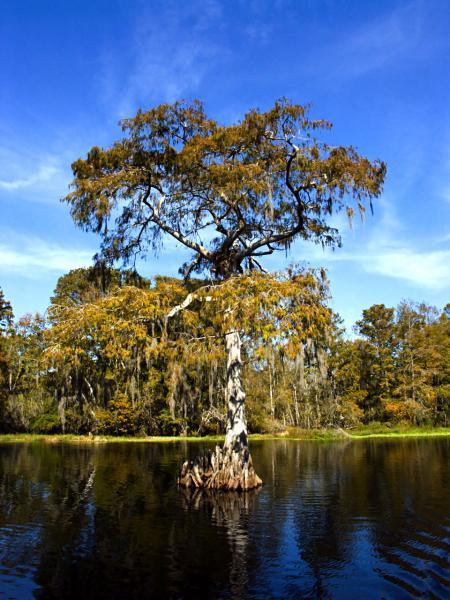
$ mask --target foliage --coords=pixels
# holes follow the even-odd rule
[[[362,319],[356,322],[355,330],[364,338],[359,344],[358,352],[360,357],[360,366],[362,373],[362,389],[367,392],[364,402],[365,409],[370,420],[382,418],[384,408],[383,403],[392,397],[394,381],[394,359],[397,341],[394,320],[394,309],[380,304],[371,307],[363,311]]]
[[[96,419],[96,431],[101,434],[125,436],[133,436],[143,432],[142,421],[142,415],[135,409],[127,396],[122,393],[118,393],[114,399],[109,404],[107,410],[98,410],[95,415]]]
[[[40,415],[31,423],[30,428],[30,432],[40,434],[55,434],[61,432],[61,424],[59,416],[56,412],[51,413],[45,413]]]
[[[357,326],[365,337],[348,339],[338,319],[326,308],[327,286],[321,274],[297,269],[283,274],[264,275],[257,272],[213,284],[201,281],[186,283],[174,278],[156,278],[149,287],[117,287],[91,301],[51,305],[49,321],[39,315],[23,317],[0,336],[3,360],[1,431],[98,433],[117,435],[218,433],[224,430],[223,388],[225,377],[225,355],[222,333],[228,327],[242,326],[246,343],[244,358],[249,431],[272,432],[291,427],[318,429],[325,427],[358,428],[360,422],[398,423],[448,425],[450,416],[450,329],[447,309],[440,313],[425,305],[404,302],[394,311],[378,305],[365,311]],[[189,305],[168,321],[164,316],[191,294]],[[389,375],[386,380],[378,375],[383,371]]]
[[[149,280],[140,276],[136,271],[126,270],[121,271],[106,266],[104,262],[99,262],[92,267],[75,269],[59,278],[51,302],[53,306],[63,305],[79,305],[94,301],[111,293],[114,289],[130,285],[141,288],[148,288],[150,284]]]
[[[0,334],[5,334],[7,330],[11,327],[14,317],[12,309],[10,302],[5,299],[3,290],[0,287]]]
[[[297,237],[332,246],[340,244],[339,232],[326,222],[334,212],[345,210],[351,219],[355,209],[364,212],[365,204],[380,194],[387,167],[380,161],[371,162],[357,153],[353,147],[332,147],[314,137],[317,131],[330,128],[331,124],[322,120],[311,120],[306,107],[281,99],[267,112],[251,109],[239,123],[223,126],[207,117],[200,102],[163,104],[122,122],[123,138],[107,149],[92,147],[86,158],[74,161],[72,190],[63,200],[70,205],[73,219],[81,227],[102,234],[102,255],[107,261],[122,260],[129,261],[136,255],[162,245],[165,235],[171,236],[194,252],[192,261],[182,269],[186,278],[193,272],[206,273],[219,280],[259,266],[258,257],[288,248]],[[210,242],[200,241],[202,232],[216,231]]]
[[[118,392],[128,394],[136,406],[150,417],[168,409],[174,422],[181,418],[193,430],[200,428],[200,412],[218,405],[217,385],[210,380],[207,400],[203,374],[206,370],[218,382],[221,377],[211,369],[211,364],[224,363],[224,331],[238,327],[244,331],[249,341],[249,352],[256,361],[267,344],[282,348],[285,356],[293,356],[306,337],[325,329],[331,313],[325,305],[326,283],[311,272],[292,271],[288,274],[266,275],[255,273],[215,284],[186,284],[174,279],[158,278],[150,289],[124,287],[96,301],[80,305],[52,306],[50,312],[52,326],[47,333],[47,347],[43,355],[47,366],[59,375],[58,386],[64,387],[64,394],[78,399],[79,404],[106,408]],[[186,293],[190,304],[168,321],[167,316],[171,307],[186,298]]]
[[[3,291],[0,286],[0,414],[3,412],[5,399],[7,395],[9,363],[8,348],[7,338],[11,330],[14,318],[11,304],[5,299]]]
[[[72,191],[65,197],[76,225],[102,235],[101,260],[111,264],[121,259],[125,264],[151,249],[156,250],[170,236],[193,252],[192,260],[181,268],[185,283],[167,280],[140,294],[131,286],[99,303],[95,301],[76,310],[52,311],[54,338],[46,355],[67,374],[75,369],[79,401],[88,398],[83,389],[85,383],[94,398],[92,382],[84,377],[103,363],[104,377],[122,371],[126,378],[114,379],[115,392],[134,393],[142,373],[142,355],[146,361],[145,367],[167,372],[167,401],[171,422],[181,417],[186,424],[192,425],[196,415],[204,413],[200,386],[192,385],[207,364],[223,362],[224,340],[230,341],[229,352],[240,356],[240,337],[244,336],[247,359],[264,362],[268,347],[292,361],[306,350],[310,363],[316,360],[306,392],[309,411],[307,418],[332,424],[337,416],[326,377],[323,342],[330,323],[330,311],[325,307],[326,285],[323,274],[293,269],[284,274],[267,274],[258,259],[279,250],[287,251],[297,238],[331,246],[340,245],[339,232],[328,223],[333,214],[345,210],[350,220],[356,209],[362,213],[382,191],[386,168],[381,161],[370,162],[352,147],[333,147],[315,137],[317,131],[332,127],[327,121],[310,120],[308,108],[282,99],[266,112],[251,109],[239,123],[223,126],[207,117],[200,102],[164,104],[122,122],[123,138],[106,150],[94,146],[85,158],[73,163]],[[239,446],[246,436],[240,357],[226,371],[226,393],[228,405],[227,445]],[[176,395],[186,398],[186,386],[195,389],[193,402],[183,400],[181,414],[176,415]],[[187,285],[193,272],[209,280]],[[111,336],[110,313],[114,314],[117,321]],[[276,416],[271,392],[272,419]],[[296,399],[296,421],[300,418]]]
[[[173,417],[168,410],[163,410],[157,417],[158,426],[161,434],[168,436],[178,436],[183,434],[186,435],[187,431],[186,427],[186,423],[184,419],[180,418]]]

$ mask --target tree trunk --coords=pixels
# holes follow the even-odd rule
[[[183,463],[178,480],[180,486],[188,488],[197,488],[235,490],[249,490],[260,486],[262,481],[255,472],[248,448],[247,426],[244,409],[245,401],[245,394],[242,383],[241,341],[239,333],[234,331],[226,334],[225,338],[227,354],[227,381],[225,391],[225,398],[228,406],[226,438],[222,450],[218,445],[213,453]]]
[[[239,332],[231,332],[226,334],[227,366],[227,379],[225,395],[228,412],[227,413],[227,428],[224,446],[224,450],[234,450],[238,452],[249,447],[248,446],[247,425],[244,412],[245,394],[242,384],[242,375],[241,344]]]

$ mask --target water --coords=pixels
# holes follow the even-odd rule
[[[55,445],[41,443],[0,445],[0,598],[213,598],[450,598],[450,438],[351,441],[327,444],[287,441],[252,443],[253,460],[266,485],[258,492],[245,495],[223,494],[216,497],[192,497],[179,491],[173,482],[182,457],[198,453],[204,446],[192,443],[160,444]]]

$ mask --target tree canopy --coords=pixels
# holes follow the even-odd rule
[[[64,305],[75,306],[89,302],[92,302],[111,293],[115,288],[119,288],[127,285],[142,288],[147,288],[151,285],[149,280],[139,275],[136,271],[130,270],[120,270],[109,267],[103,262],[99,262],[91,267],[74,269],[59,278],[51,300],[52,305]]]
[[[330,246],[340,245],[339,232],[329,224],[329,216],[344,209],[350,219],[356,211],[363,212],[381,192],[386,170],[385,164],[378,160],[371,162],[350,146],[331,146],[315,137],[318,131],[331,128],[329,121],[310,119],[308,107],[282,99],[266,112],[252,109],[237,124],[221,125],[206,115],[201,101],[164,104],[122,121],[123,138],[107,149],[93,147],[84,159],[74,161],[72,190],[63,200],[69,204],[74,221],[83,228],[100,233],[102,237],[101,257],[111,262],[120,259],[130,263],[136,255],[160,247],[168,234],[193,252],[192,259],[180,269],[186,278],[195,272],[221,280],[248,269],[261,268],[260,257],[289,247],[295,239],[304,239]]]
[[[14,316],[12,308],[10,302],[5,299],[3,290],[0,287],[0,334],[4,333],[12,324]]]

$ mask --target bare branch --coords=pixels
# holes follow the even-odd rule
[[[161,191],[156,186],[150,185],[148,190],[142,199],[142,202],[148,207],[151,212],[151,216],[150,220],[157,224],[162,230],[173,237],[182,244],[200,254],[205,258],[209,258],[212,254],[205,247],[198,243],[185,237],[182,233],[174,229],[162,220],[159,216],[157,211],[148,200],[152,187],[161,193]],[[161,200],[158,206],[162,206]]]

